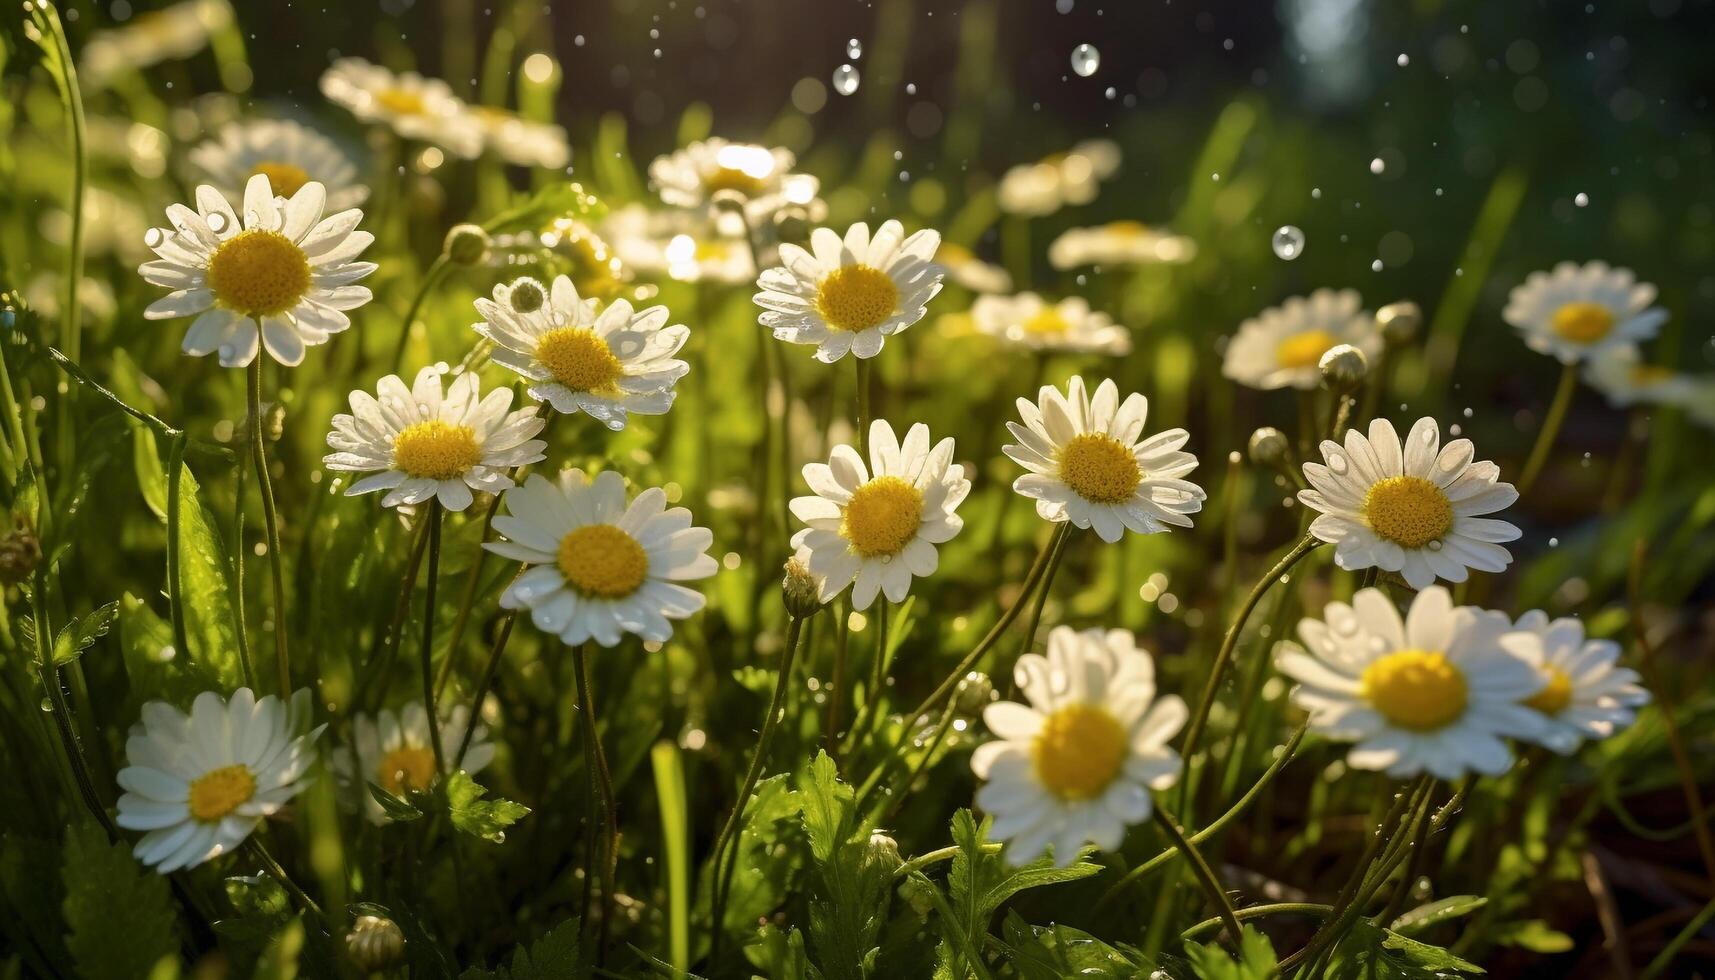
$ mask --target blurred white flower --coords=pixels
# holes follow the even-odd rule
[[[1657,293],[1653,284],[1638,282],[1630,269],[1608,267],[1606,263],[1595,261],[1580,266],[1572,262],[1561,262],[1550,272],[1535,272],[1511,292],[1502,317],[1521,332],[1528,347],[1570,365],[1616,347],[1634,344],[1651,339],[1668,317],[1667,311],[1653,306]]]
[[[1036,163],[1012,167],[1001,178],[998,189],[998,203],[1003,212],[1027,216],[1045,216],[1067,205],[1085,204],[1094,200],[1101,182],[1116,173],[1122,161],[1119,146],[1111,140],[1088,140],[1077,144],[1068,152],[1050,156]]]
[[[1003,267],[984,261],[965,247],[942,240],[933,257],[946,271],[946,278],[959,286],[976,293],[1002,293],[1012,289],[1012,277]]]
[[[369,791],[368,784],[373,783],[391,795],[403,798],[409,793],[428,791],[438,780],[428,717],[421,700],[405,704],[398,713],[383,708],[372,717],[361,712],[351,717],[351,740],[330,753],[329,763],[344,790],[347,801],[356,804],[371,822],[378,825],[389,821],[385,810]],[[470,720],[469,708],[461,704],[443,712],[438,725],[443,761],[450,773]],[[478,724],[458,768],[472,775],[486,767],[494,758],[495,748],[486,729]]]
[[[1123,356],[1131,351],[1130,332],[1106,314],[1092,309],[1083,297],[1068,297],[1052,305],[1031,291],[1011,296],[981,296],[971,309],[971,316],[978,331],[1013,345],[1032,350],[1055,350]]]
[[[346,153],[326,135],[295,121],[259,119],[231,123],[223,127],[216,138],[202,143],[189,152],[188,161],[205,180],[230,199],[239,197],[252,176],[266,175],[276,196],[291,197],[308,182],[316,181],[325,187],[327,209],[339,211],[362,204],[370,189],[358,181],[357,169]]]
[[[1152,228],[1140,222],[1129,220],[1118,220],[1101,225],[1069,229],[1053,240],[1048,249],[1048,258],[1054,268],[1064,270],[1085,266],[1116,266],[1161,263],[1177,264],[1189,261],[1196,255],[1196,244],[1189,238]]]
[[[1354,290],[1318,289],[1308,297],[1294,297],[1243,322],[1226,347],[1223,363],[1223,376],[1253,388],[1267,390],[1289,387],[1310,391],[1321,385],[1320,359],[1331,348],[1345,343],[1355,347],[1372,360],[1382,352],[1382,338],[1372,316],[1362,308],[1361,296]]]
[[[1638,349],[1631,345],[1610,347],[1585,359],[1584,374],[1585,380],[1604,395],[1611,407],[1622,408],[1638,404],[1685,405],[1696,397],[1698,382],[1696,378],[1664,367],[1643,362]]]
[[[566,130],[559,125],[529,120],[507,109],[473,104],[466,109],[481,129],[486,151],[511,164],[561,171],[571,163],[572,154]]]
[[[445,82],[410,72],[396,74],[387,69],[355,57],[340,58],[321,75],[320,89],[329,100],[347,109],[361,121],[385,125],[403,138],[430,143],[465,159],[477,157],[484,147],[484,132],[481,124]]]
[[[665,204],[687,208],[702,208],[722,191],[736,193],[744,202],[744,211],[752,226],[762,225],[786,205],[814,206],[820,182],[813,175],[794,173],[795,155],[785,148],[731,142],[714,136],[657,158],[649,166],[650,181]]]
[[[1536,609],[1522,615],[1500,642],[1502,647],[1534,668],[1545,682],[1540,690],[1522,702],[1548,719],[1535,740],[1558,753],[1569,754],[1586,740],[1600,740],[1611,736],[1635,722],[1635,709],[1651,701],[1636,672],[1616,665],[1622,651],[1619,644],[1611,640],[1586,637],[1583,623],[1574,617],[1550,620],[1546,613]]]

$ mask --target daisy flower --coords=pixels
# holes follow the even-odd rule
[[[1206,493],[1183,477],[1198,465],[1195,456],[1180,449],[1189,439],[1185,429],[1174,429],[1143,439],[1148,399],[1134,392],[1120,404],[1116,383],[1104,379],[1091,397],[1081,376],[1072,376],[1064,394],[1051,385],[1041,387],[1036,403],[1020,397],[1016,403],[1023,422],[1006,423],[1017,443],[1003,446],[1003,452],[1030,472],[1013,482],[1015,492],[1035,500],[1037,513],[1047,521],[1070,522],[1078,528],[1094,528],[1103,541],[1117,542],[1126,529],[1148,534],[1193,525],[1189,515],[1200,511]]]
[[[878,355],[886,338],[911,326],[924,317],[927,302],[940,291],[944,270],[931,261],[941,241],[937,232],[925,229],[906,237],[898,220],[887,220],[871,235],[867,223],[852,224],[843,239],[832,229],[818,227],[812,233],[810,250],[785,242],[778,247],[782,265],[762,272],[754,302],[765,309],[758,322],[772,330],[776,338],[790,343],[817,345],[816,360],[833,364],[850,352],[862,359]]]
[[[913,578],[933,574],[939,562],[936,546],[950,540],[962,529],[963,520],[954,512],[971,490],[962,465],[951,463],[955,442],[950,436],[933,445],[927,425],[913,424],[901,443],[888,422],[877,418],[869,429],[869,467],[854,448],[844,444],[834,447],[827,464],[811,463],[801,471],[813,494],[790,500],[792,514],[807,525],[790,540],[813,574],[823,578],[823,602],[829,601],[851,584],[853,609],[867,609],[879,593],[895,604],[905,600]]]
[[[1002,175],[997,191],[998,204],[1005,213],[1027,216],[1046,216],[1069,204],[1087,204],[1095,198],[1101,182],[1116,173],[1121,163],[1121,153],[1117,144],[1109,140],[1091,140],[1078,143],[1069,152],[1052,155],[1036,163],[1015,166]]]
[[[238,198],[251,177],[259,174],[267,176],[275,194],[289,198],[311,180],[324,185],[327,209],[339,211],[362,204],[370,190],[359,181],[356,166],[340,146],[320,132],[292,120],[250,120],[226,125],[215,139],[204,142],[190,151],[188,161],[222,194],[231,199]]]
[[[484,147],[484,128],[445,82],[410,72],[398,74],[354,56],[337,59],[321,76],[320,87],[323,95],[364,122],[384,124],[402,138],[433,144],[466,159],[478,157]]]
[[[979,746],[971,757],[972,771],[986,783],[976,792],[975,804],[993,816],[992,837],[1006,841],[1006,859],[1015,866],[1035,859],[1051,846],[1056,864],[1069,865],[1086,842],[1108,852],[1119,849],[1127,829],[1151,817],[1153,803],[1150,792],[1173,786],[1182,768],[1180,756],[1166,745],[1185,723],[1188,713],[1184,702],[1174,694],[1157,699],[1152,657],[1136,645],[1133,634],[1122,629],[1076,631],[1061,625],[1049,632],[1046,655],[1031,653],[1018,658],[1013,677],[1028,704],[1000,700],[983,709],[983,721],[998,739]]]
[[[1635,709],[1651,701],[1648,691],[1640,685],[1637,672],[1616,666],[1622,648],[1615,641],[1586,637],[1583,624],[1575,618],[1549,619],[1545,612],[1533,610],[1524,614],[1500,640],[1501,646],[1537,671],[1544,682],[1540,690],[1521,702],[1547,719],[1536,740],[1559,754],[1569,754],[1585,741],[1605,739],[1635,722]]]
[[[687,326],[665,325],[670,313],[661,305],[635,312],[627,299],[615,299],[597,315],[591,302],[580,298],[569,276],[558,276],[550,286],[546,304],[524,313],[505,302],[479,298],[474,305],[485,319],[473,328],[495,344],[492,359],[526,378],[528,396],[566,415],[582,410],[615,431],[624,427],[628,413],[664,415],[675,401],[675,385],[689,370],[687,363],[675,357],[690,337]]]
[[[816,177],[792,172],[796,161],[792,152],[783,148],[731,142],[714,136],[657,158],[649,166],[650,181],[665,204],[693,209],[708,205],[715,195],[728,190],[744,198],[746,216],[753,225],[766,219],[786,205],[811,205],[820,186]]]
[[[705,605],[703,594],[677,583],[710,577],[718,570],[717,561],[705,553],[712,543],[712,531],[692,525],[691,511],[682,507],[665,508],[666,496],[661,488],[648,488],[627,504],[625,481],[617,472],[607,470],[590,479],[580,469],[563,470],[557,483],[535,474],[502,497],[507,513],[494,519],[494,527],[506,540],[484,544],[488,551],[535,566],[518,577],[504,592],[499,603],[506,609],[528,609],[536,627],[572,645],[593,639],[603,647],[617,646],[623,633],[633,633],[647,641],[666,642],[672,635],[671,621],[688,618]]]
[[[1695,379],[1666,367],[1643,362],[1637,348],[1629,344],[1610,348],[1586,358],[1584,369],[1585,380],[1604,395],[1611,406],[1619,408],[1640,404],[1683,405],[1694,397],[1697,385]]]
[[[144,318],[157,320],[195,315],[181,349],[194,357],[217,352],[223,367],[244,367],[254,360],[259,343],[278,362],[291,367],[302,362],[307,347],[319,345],[351,325],[345,312],[370,301],[370,289],[354,284],[378,268],[374,263],[353,261],[373,240],[371,233],[354,230],[363,213],[353,208],[323,219],[326,191],[320,183],[306,183],[289,199],[276,197],[266,174],[256,174],[245,183],[242,224],[225,197],[208,185],[196,189],[197,210],[176,203],[166,210],[172,229],[150,229],[144,242],[159,257],[138,267],[147,282],[174,290],[146,307]]]
[[[1658,293],[1654,285],[1637,281],[1632,271],[1595,260],[1582,266],[1562,261],[1550,272],[1534,272],[1510,292],[1502,317],[1521,332],[1528,347],[1567,364],[1577,363],[1596,353],[1652,338],[1669,314],[1663,309],[1652,307]]]
[[[1063,270],[1084,266],[1111,266],[1187,262],[1196,255],[1195,245],[1189,238],[1157,230],[1134,220],[1119,220],[1102,225],[1069,229],[1053,240],[1048,249],[1048,258],[1053,267]]]
[[[1511,562],[1511,554],[1499,544],[1520,538],[1520,529],[1505,521],[1479,516],[1501,511],[1518,499],[1514,485],[1498,481],[1499,467],[1491,461],[1473,461],[1474,448],[1469,439],[1457,439],[1441,448],[1439,426],[1433,418],[1419,418],[1402,444],[1392,424],[1383,418],[1371,421],[1367,437],[1355,429],[1346,431],[1344,446],[1327,439],[1319,446],[1326,464],[1306,463],[1302,470],[1312,488],[1299,491],[1299,501],[1321,513],[1308,528],[1316,538],[1336,545],[1335,563],[1348,571],[1373,567],[1400,574],[1413,589],[1423,589],[1438,578],[1453,582],[1465,581],[1468,569],[1499,573]]]
[[[945,269],[946,278],[955,284],[976,293],[1003,293],[1012,289],[1012,277],[1005,268],[982,260],[969,249],[951,242],[942,241],[935,252],[933,259]]]
[[[483,137],[485,150],[507,163],[519,166],[558,170],[567,167],[571,161],[571,151],[566,131],[558,125],[529,120],[509,110],[488,106],[467,106],[466,110],[478,126]]]
[[[188,715],[163,701],[146,702],[126,741],[127,766],[116,775],[123,793],[118,802],[117,824],[126,829],[146,832],[133,851],[138,859],[163,874],[195,866],[233,850],[267,817],[275,814],[306,786],[306,775],[316,756],[311,746],[323,728],[305,732],[312,710],[309,690],[297,690],[288,706],[272,694],[257,700],[250,688],[239,688],[228,701],[213,691],[198,695]]]
[[[1384,591],[1374,588],[1359,589],[1351,605],[1331,601],[1324,610],[1324,620],[1304,619],[1298,628],[1306,648],[1284,643],[1276,655],[1277,669],[1297,682],[1291,700],[1309,714],[1311,730],[1334,740],[1356,742],[1346,760],[1355,769],[1384,770],[1396,779],[1425,772],[1449,781],[1470,772],[1496,776],[1509,768],[1513,759],[1503,737],[1536,738],[1544,723],[1540,713],[1520,703],[1543,690],[1544,679],[1531,665],[1502,649],[1500,639],[1511,627],[1505,614],[1455,606],[1445,588],[1436,585],[1417,593],[1404,620]]]
[[[1336,345],[1348,344],[1360,350],[1372,363],[1382,350],[1382,338],[1356,290],[1318,289],[1308,297],[1294,297],[1243,322],[1224,350],[1223,375],[1251,388],[1266,390],[1291,387],[1309,391],[1318,387],[1323,379],[1318,365],[1323,354]]]
[[[640,273],[667,276],[684,282],[711,281],[732,284],[754,281],[757,274],[748,244],[743,238],[721,234],[708,220],[683,211],[652,212],[640,205],[629,205],[611,212],[602,223],[602,234],[612,243],[613,251],[624,265]]]
[[[1069,297],[1051,305],[1032,291],[1013,296],[985,296],[978,298],[971,311],[976,330],[1015,346],[1033,350],[1055,350],[1123,356],[1131,351],[1130,332],[1117,324],[1107,314],[1093,310],[1082,297]]]
[[[352,801],[357,801],[369,821],[380,825],[389,821],[385,810],[369,791],[368,784],[373,783],[391,795],[402,798],[413,792],[428,791],[437,780],[436,761],[426,712],[421,701],[406,704],[397,714],[383,708],[374,717],[360,713],[353,717],[351,741],[330,755],[331,767]],[[461,704],[444,713],[439,722],[441,752],[450,770],[471,719],[468,707]],[[459,768],[472,775],[486,767],[494,758],[495,748],[485,727],[478,724]]]
[[[528,408],[508,413],[514,393],[502,386],[479,398],[479,378],[473,373],[460,374],[443,393],[442,372],[432,365],[419,371],[410,388],[395,374],[378,381],[376,396],[360,390],[349,393],[351,414],[335,414],[327,441],[333,452],[322,459],[327,469],[374,474],[355,481],[344,492],[349,496],[387,489],[383,507],[422,503],[435,497],[446,510],[462,511],[473,502],[473,491],[499,493],[515,486],[507,470],[544,459],[545,442],[535,438],[547,421]]]

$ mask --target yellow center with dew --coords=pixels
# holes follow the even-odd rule
[[[389,112],[399,115],[420,115],[426,113],[427,105],[421,94],[415,91],[399,88],[386,88],[374,94],[374,99],[383,108]]]
[[[1553,313],[1551,324],[1553,331],[1563,339],[1574,343],[1591,344],[1603,339],[1611,332],[1616,322],[1612,311],[1604,305],[1591,302],[1573,302],[1562,306]]]
[[[857,332],[877,326],[893,316],[897,309],[899,294],[896,285],[886,273],[870,266],[860,264],[841,267],[828,274],[819,285],[815,302],[817,311],[830,326],[838,330]]]
[[[1369,527],[1380,537],[1404,548],[1417,549],[1439,540],[1451,530],[1454,517],[1452,503],[1443,491],[1430,480],[1414,476],[1397,476],[1381,480],[1372,485],[1367,492],[1362,507],[1362,514]]]
[[[250,176],[261,175],[266,176],[274,193],[279,196],[292,197],[310,180],[309,173],[294,164],[277,161],[260,161],[254,167]]]
[[[1126,760],[1127,740],[1125,730],[1105,708],[1087,703],[1073,703],[1058,709],[1048,716],[1034,741],[1032,753],[1036,773],[1041,784],[1059,799],[1070,802],[1088,800],[1100,796],[1120,773]]]
[[[255,778],[246,766],[238,764],[212,770],[192,781],[189,786],[188,810],[195,819],[205,822],[218,821],[252,798],[256,788]]]
[[[754,175],[736,167],[716,166],[705,174],[704,183],[708,193],[713,194],[722,191],[734,191],[748,198],[758,197],[767,189],[767,178]]]
[[[1551,665],[1544,668],[1547,682],[1541,690],[1523,702],[1527,706],[1549,716],[1557,715],[1571,703],[1573,696],[1573,688],[1570,676],[1557,667]]]
[[[1073,437],[1059,450],[1058,459],[1059,476],[1068,486],[1085,499],[1103,503],[1119,503],[1132,498],[1144,476],[1132,449],[1107,434],[1085,433]]]
[[[586,597],[609,599],[623,598],[637,591],[646,580],[649,568],[648,555],[639,542],[626,531],[610,524],[591,524],[574,529],[561,539],[557,553],[557,564],[568,584],[577,592]]]
[[[1423,732],[1437,730],[1458,719],[1467,705],[1468,688],[1464,673],[1441,652],[1404,650],[1380,657],[1365,669],[1360,679],[1360,694],[1395,727]]]
[[[843,513],[840,533],[848,542],[852,551],[865,558],[894,556],[899,553],[915,536],[921,524],[923,504],[922,494],[915,486],[898,476],[881,476],[868,481],[855,490]]]
[[[622,363],[605,340],[591,329],[583,327],[562,327],[545,332],[537,341],[536,358],[561,385],[578,392],[613,392],[623,372]]]
[[[445,480],[461,477],[482,461],[482,450],[471,427],[451,424],[435,418],[409,425],[395,437],[393,447],[394,467],[412,477]]]
[[[308,258],[299,246],[279,232],[253,228],[238,234],[219,244],[209,261],[206,282],[221,306],[252,317],[280,314],[294,308],[312,286],[312,272]]]
[[[1051,337],[1065,335],[1070,329],[1070,323],[1053,306],[1046,306],[1023,322],[1022,329],[1028,335],[1042,337]]]
[[[420,791],[428,789],[436,775],[435,762],[432,749],[426,746],[402,745],[385,754],[377,768],[377,783],[390,794],[401,797],[408,791]]]
[[[1280,368],[1297,369],[1317,367],[1323,354],[1338,342],[1327,330],[1311,329],[1285,338],[1276,347],[1276,359]]]

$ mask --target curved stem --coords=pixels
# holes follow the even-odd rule
[[[1069,531],[1058,536],[1042,576],[1024,633],[1019,655],[1030,652],[1039,627],[1044,607],[1051,591],[1052,582],[1062,559],[1070,535]]]
[[[171,624],[175,647],[182,656],[191,657],[185,618],[181,576],[182,568],[181,541],[182,475],[187,436],[181,431],[171,442],[167,465],[167,587],[169,598]],[[241,665],[245,684],[254,688],[256,683],[247,650],[242,650]]]
[[[583,721],[586,750],[596,780],[602,812],[604,843],[600,872],[602,884],[602,905],[596,954],[597,965],[604,963],[614,903],[614,886],[617,864],[619,837],[614,789],[610,770],[600,742],[591,694],[587,658],[587,643],[574,646],[572,652],[579,708]]]
[[[401,368],[405,349],[417,316],[429,295],[451,267],[451,259],[443,252],[430,264],[405,315],[391,360],[392,372],[397,374]]]
[[[1708,925],[1715,916],[1715,899],[1711,899],[1686,925],[1648,964],[1639,976],[1639,980],[1653,980],[1663,973],[1687,942]]]
[[[245,845],[262,865],[265,871],[278,882],[299,905],[325,921],[325,914],[319,905],[299,886],[294,882],[285,870],[258,839],[253,835],[245,840]]]
[[[389,667],[400,643],[416,580],[426,548],[427,540],[427,521],[422,521],[412,534],[410,550],[395,607],[387,632],[381,638],[381,648],[372,655],[352,700],[353,705],[361,707],[370,688]]]
[[[499,631],[490,652],[488,660],[474,692],[464,731],[453,762],[453,767],[455,771],[461,766],[474,734],[483,703],[489,692],[516,620],[516,610],[510,610],[501,618]]]
[[[445,511],[438,499],[431,500],[427,521],[427,574],[425,588],[425,604],[420,653],[424,708],[427,716],[430,742],[433,752],[437,778],[443,778],[447,774],[441,737],[433,669],[434,626],[436,618],[438,571]]]
[[[50,628],[42,602],[44,578],[39,567],[31,601],[37,649],[34,654],[41,682],[49,699],[49,710],[68,760],[79,792],[86,806],[96,818],[111,839],[119,839],[118,829],[99,796],[72,721],[71,710],[66,700],[60,677],[60,670],[54,663]]]
[[[1521,497],[1527,494],[1536,481],[1547,461],[1574,396],[1577,382],[1577,368],[1575,364],[1567,364],[1563,370],[1558,387],[1516,487]]]
[[[261,410],[262,377],[261,372],[262,352],[258,351],[249,366],[249,405],[252,452],[264,514],[266,540],[271,573],[277,675],[279,692],[282,698],[289,700],[291,695],[290,663],[288,649],[285,579],[279,538],[277,510],[266,455]]]
[[[1271,915],[1286,914],[1297,914],[1325,918],[1334,911],[1332,906],[1314,903],[1273,903],[1251,906],[1235,910],[1234,917],[1240,922]],[[1180,937],[1182,941],[1194,939],[1198,936],[1214,930],[1226,921],[1218,916],[1204,920],[1183,931]]]
[[[1195,875],[1219,913],[1234,942],[1238,941],[1242,933],[1231,901],[1212,868],[1193,844],[1186,838],[1181,829],[1166,812],[1163,808],[1158,805],[1152,808],[1152,819],[1189,862]]]

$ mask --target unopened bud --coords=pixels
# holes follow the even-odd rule
[[[806,562],[802,558],[794,556],[785,563],[782,585],[783,603],[789,615],[796,619],[806,618],[815,614],[823,605],[821,598],[821,580],[811,573]]]
[[[358,916],[344,938],[346,950],[353,963],[366,973],[376,973],[390,969],[402,960],[406,940],[399,926],[390,919],[373,915]]]
[[[534,312],[542,308],[547,300],[547,294],[541,283],[534,279],[526,277],[513,282],[508,292],[508,302],[514,311],[525,314]]]
[[[1291,447],[1288,438],[1277,428],[1266,426],[1255,430],[1250,438],[1248,447],[1250,459],[1257,465],[1272,468],[1286,465]]]
[[[1412,341],[1422,324],[1422,312],[1416,303],[1409,301],[1401,301],[1384,306],[1375,314],[1375,322],[1388,344],[1399,345]]]
[[[993,685],[989,675],[980,671],[971,671],[960,680],[955,691],[956,710],[961,714],[968,716],[978,716],[992,699]]]
[[[28,527],[20,527],[0,537],[0,583],[17,584],[28,580],[42,558],[40,541]]]
[[[444,239],[443,252],[454,265],[473,266],[486,261],[491,242],[488,233],[478,225],[467,223],[460,223],[450,229]]]
[[[744,212],[748,200],[744,194],[736,190],[728,188],[717,191],[710,197],[710,204],[716,211]]]
[[[869,838],[867,857],[891,872],[898,869],[903,863],[898,844],[894,838],[880,830],[873,830]]]
[[[1335,392],[1349,392],[1363,383],[1368,370],[1367,357],[1357,348],[1348,344],[1341,344],[1327,350],[1321,358],[1319,364],[1324,386]]]

